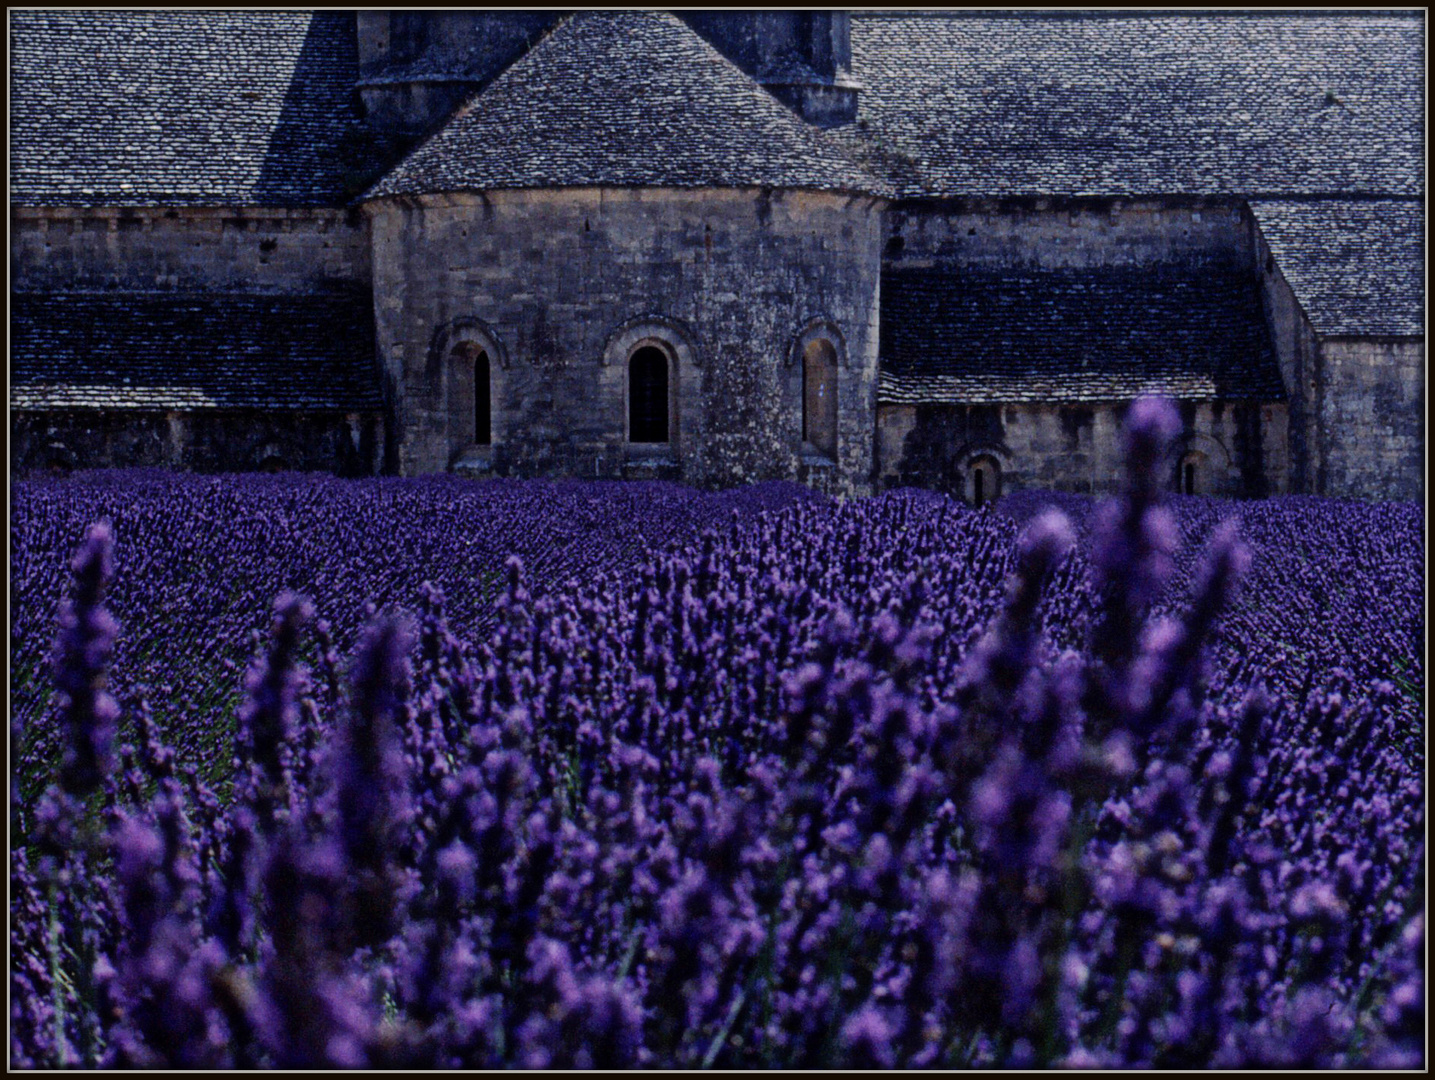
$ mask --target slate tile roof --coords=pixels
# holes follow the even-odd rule
[[[228,408],[368,410],[382,407],[374,347],[372,305],[367,295],[280,296],[105,292],[101,293],[12,293],[10,395],[11,409],[101,408],[106,409],[195,409]]]
[[[567,19],[497,78],[368,192],[368,197],[441,191],[607,185],[698,186],[763,186],[888,193],[886,182],[856,166],[834,138],[802,121],[678,18],[658,12],[586,12]]]
[[[476,101],[466,126],[443,137],[450,151],[463,144],[470,156],[448,166],[418,158],[379,189],[460,182],[557,183],[565,179],[688,185],[745,176],[778,186],[858,186],[874,182],[849,159],[856,152],[904,195],[1423,194],[1424,17],[1414,13],[1023,13],[861,14],[851,17],[852,74],[860,85],[858,121],[841,135],[808,128],[671,15],[592,12],[568,21]],[[358,74],[354,16],[346,11],[10,11],[12,201],[30,205],[339,205],[357,193],[368,170],[354,91]],[[477,136],[494,138],[478,161]]]
[[[50,206],[267,206],[340,205],[361,190],[369,173],[358,138],[354,88],[358,68],[354,14],[341,12],[14,10],[10,12],[11,203]]]
[[[1317,332],[1323,335],[1371,335],[1416,336],[1423,335],[1424,299],[1424,203],[1383,199],[1363,201],[1337,200],[1298,201],[1256,200],[1250,206],[1278,265]]]
[[[1058,269],[892,268],[882,273],[879,402],[898,404],[948,402],[1111,401],[1153,393],[1188,399],[1232,398],[1285,399],[1273,345],[1262,313],[1257,283],[1250,271],[1226,261]]]
[[[1366,13],[1130,13],[867,14],[851,17],[852,73],[862,86],[856,128],[904,195],[1090,195],[1379,193],[1423,195],[1424,19],[1420,12],[1382,16]]]

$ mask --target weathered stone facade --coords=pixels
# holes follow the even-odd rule
[[[353,311],[351,297],[371,291],[369,230],[359,212],[318,208],[277,209],[145,208],[15,208],[11,220],[12,309],[25,312],[32,296],[75,310],[103,309],[109,299],[142,296],[146,302],[172,300],[174,311],[193,315],[187,300],[200,297],[202,307],[277,304],[282,317],[286,298],[311,308],[331,294],[339,307]],[[385,413],[378,401],[366,408],[318,408],[311,393],[304,408],[244,407],[242,400],[207,399],[191,380],[189,408],[155,408],[157,396],[140,385],[156,358],[136,356],[133,369],[101,372],[95,384],[60,407],[36,408],[23,396],[11,409],[12,460],[20,473],[96,466],[160,466],[209,471],[285,468],[363,475],[381,471],[385,458]],[[175,351],[159,360],[181,369],[205,363],[205,354],[223,353],[233,341],[205,339],[202,329],[175,324],[167,335],[161,326],[152,340]],[[86,328],[103,337],[106,326]],[[371,357],[358,355],[358,364],[372,363]]]
[[[204,472],[271,470],[328,471],[343,476],[372,475],[384,456],[385,433],[382,415],[375,412],[232,410],[194,410],[178,411],[69,409],[65,410],[11,410],[11,453],[21,475],[100,466],[121,468],[158,466]]]
[[[1423,500],[1422,476],[1424,452],[1424,342],[1407,339],[1385,340],[1326,338],[1320,346],[1319,419],[1322,451],[1316,477],[1316,492],[1341,497]]]
[[[723,485],[778,478],[865,483],[872,470],[871,422],[877,370],[877,314],[881,213],[873,199],[822,193],[739,190],[579,189],[553,192],[513,191],[371,202],[378,350],[392,391],[400,472],[438,471],[469,460],[499,475],[674,476],[690,483]],[[635,349],[651,340],[673,358],[675,425],[665,450],[631,444],[626,436],[628,362]],[[802,447],[802,348],[814,335],[830,341],[837,354],[838,431],[835,461],[822,461]],[[491,361],[493,416],[491,449],[473,452],[449,430],[455,389],[454,346],[465,339],[480,342]]]
[[[912,486],[930,488],[974,501],[973,470],[986,469],[986,495],[1034,487],[1104,495],[1119,490],[1124,477],[1121,434],[1127,402],[1052,405],[880,405],[876,416],[881,487]],[[1170,463],[1170,489],[1192,493],[1253,497],[1287,492],[1286,407],[1282,403],[1222,402],[1179,402],[1183,426]],[[1193,468],[1188,480],[1184,468]]]
[[[1346,498],[1423,500],[1424,408],[1424,338],[1415,334],[1321,335],[1296,295],[1260,228],[1253,225],[1253,253],[1262,280],[1262,294],[1289,397],[1289,446],[1292,490]]]
[[[368,229],[361,213],[337,209],[179,208],[15,208],[11,216],[12,289],[20,291],[158,290],[246,293],[311,293],[345,287],[370,288]]]

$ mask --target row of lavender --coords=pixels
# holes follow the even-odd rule
[[[227,806],[185,770],[138,705],[139,741],[108,768],[105,742],[120,712],[99,684],[114,632],[97,606],[108,540],[94,534],[77,561],[78,595],[61,622],[59,702],[71,749],[36,814],[35,845],[14,866],[12,1061],[18,1064],[375,1065],[1419,1065],[1423,1059],[1421,523],[1417,508],[1343,506],[1315,501],[1159,506],[1151,478],[1174,417],[1151,402],[1135,410],[1128,497],[1071,521],[1018,500],[1010,508],[1028,524],[910,492],[844,506],[810,502],[724,526],[632,573],[601,572],[562,590],[529,586],[511,561],[491,633],[476,642],[450,632],[439,590],[427,591],[416,627],[382,617],[366,633],[345,684],[334,648],[320,649],[312,673],[296,662],[314,613],[291,596],[277,602],[267,656],[251,670],[236,746],[238,780]]]
[[[150,470],[111,470],[66,479],[19,482],[11,490],[12,711],[25,736],[18,753],[27,805],[44,789],[42,768],[57,757],[53,726],[41,723],[51,692],[48,658],[57,609],[66,591],[66,554],[91,521],[107,520],[116,540],[116,576],[108,607],[130,631],[117,642],[111,692],[122,700],[141,685],[172,742],[195,762],[227,763],[232,715],[242,693],[242,668],[255,636],[264,632],[273,595],[285,588],[303,592],[318,608],[324,644],[348,655],[362,630],[367,607],[413,606],[426,579],[445,590],[454,631],[464,637],[480,636],[491,624],[506,556],[518,554],[536,582],[557,582],[632,563],[707,525],[812,496],[796,484],[768,484],[733,492],[705,494],[667,483],[464,481],[449,476],[349,481],[315,475],[205,477]]]

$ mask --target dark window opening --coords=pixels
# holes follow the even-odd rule
[[[1001,476],[999,463],[993,457],[982,455],[969,464],[970,485],[968,492],[971,504],[977,508],[1000,498]]]
[[[653,346],[646,346],[634,352],[629,363],[629,438],[632,443],[667,443],[669,439],[669,389],[668,360],[663,351]]]
[[[491,444],[491,405],[490,366],[487,351],[479,353],[474,365],[474,443],[483,447]]]
[[[1184,465],[1183,472],[1183,493],[1187,495],[1194,495],[1196,492],[1196,468],[1194,462],[1188,462]]]

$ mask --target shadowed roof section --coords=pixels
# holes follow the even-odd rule
[[[1281,271],[1317,332],[1324,335],[1423,336],[1424,278],[1424,203],[1412,200],[1343,201],[1339,200],[1295,201],[1261,200],[1251,202],[1252,211]]]
[[[46,206],[144,205],[275,206],[339,205],[356,195],[371,172],[363,157],[354,92],[357,50],[353,13],[282,11],[14,11],[10,12],[11,203]]]
[[[588,186],[733,187],[777,187],[885,194],[888,185],[853,162],[836,139],[806,124],[675,16],[657,12],[586,12],[566,20],[459,111],[446,124],[371,189],[367,197],[450,191]]]
[[[10,395],[13,409],[99,408],[106,409],[181,409],[256,408],[286,410],[368,410],[382,407],[373,341],[371,303],[365,295],[306,296],[198,295],[118,293],[12,294]]]
[[[1296,12],[1130,13],[869,14],[852,16],[852,74],[862,86],[856,131],[865,137],[873,167],[884,167],[904,195],[1069,195],[1423,193],[1424,25],[1423,14]]]
[[[1239,398],[1281,401],[1285,396],[1274,351],[1263,317],[1257,284],[1250,272],[1227,262],[1044,269],[981,270],[937,267],[887,270],[882,275],[879,402],[893,404],[1128,400],[1150,392],[1187,399]]]

